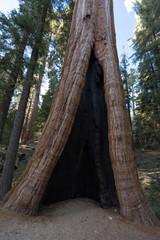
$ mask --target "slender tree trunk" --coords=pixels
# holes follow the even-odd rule
[[[34,95],[34,89],[30,90],[30,95],[28,100],[27,107],[25,114],[24,122],[23,127],[22,129],[20,138],[19,143],[21,144],[22,143],[22,139],[23,139],[25,133],[25,129],[27,125],[27,123],[29,116],[32,103],[33,93]]]
[[[133,130],[135,133],[135,118],[136,114],[135,109],[135,102],[134,89],[134,84],[132,84],[132,108],[133,122],[132,120],[133,124],[132,122]]]
[[[17,50],[18,52],[13,68],[13,70],[9,77],[8,84],[5,90],[5,91],[0,107],[0,139],[1,139],[5,124],[9,109],[9,108],[14,91],[17,79],[20,71],[23,65],[23,56],[25,48],[27,43],[28,35],[26,34],[25,33],[22,39],[22,41],[20,44],[19,50]]]
[[[38,56],[39,48],[43,32],[44,26],[45,21],[49,4],[49,0],[44,4],[40,21],[40,25],[36,35],[35,42],[35,44],[33,48],[30,61],[27,72],[21,97],[17,113],[15,118],[13,127],[10,139],[9,144],[6,155],[6,159],[5,161],[1,179],[0,186],[0,199],[2,199],[6,193],[10,190],[11,186],[15,162],[20,136],[23,124],[25,113],[26,108],[29,95],[31,86],[33,80],[33,76]]]
[[[120,205],[121,215],[127,219],[137,222],[146,223],[152,225],[159,223],[152,211],[144,195],[139,182],[132,146],[132,138],[130,122],[125,105],[125,99],[123,90],[123,86],[120,75],[116,46],[114,25],[112,0],[76,0],[72,22],[70,36],[64,63],[62,77],[55,94],[49,116],[31,162],[29,163],[15,187],[7,194],[2,203],[4,208],[27,214],[36,214],[48,182],[69,138],[75,118],[85,81],[87,71],[92,50],[93,50],[103,70],[104,80],[105,103],[107,108],[108,130],[109,152],[115,181],[116,189]]]
[[[131,120],[130,109],[130,98],[129,93],[128,82],[127,75],[126,78],[126,87],[127,101],[127,109],[129,117],[130,122],[131,124]]]
[[[130,108],[130,100],[129,91],[128,80],[127,71],[126,60],[126,56],[127,55],[123,54],[123,58],[122,63],[123,61],[124,74],[123,72],[124,78],[125,92],[125,97],[127,106],[128,116],[129,114],[130,123],[131,123]]]
[[[39,74],[37,84],[36,84],[32,99],[31,105],[28,117],[27,118],[26,124],[24,126],[25,131],[23,136],[22,137],[22,141],[20,141],[24,144],[31,142],[33,139],[34,128],[34,124],[36,116],[38,106],[39,98],[40,91],[43,77],[45,69],[46,61],[49,49],[49,47],[51,39],[51,32],[49,35],[48,47],[47,45],[46,55],[41,59],[42,63],[41,72]]]
[[[37,110],[39,98],[40,91],[43,75],[44,74],[40,74],[39,79],[35,88],[31,102],[31,105],[29,114],[27,119],[26,124],[24,127],[25,128],[25,132],[21,141],[22,144],[25,144],[31,142],[33,140],[34,124]]]

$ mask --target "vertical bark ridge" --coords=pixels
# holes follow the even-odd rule
[[[98,27],[98,34],[101,38],[96,39],[95,49],[96,56],[102,65],[104,72],[105,92],[105,96],[107,108],[108,118],[109,135],[110,155],[113,169],[114,173],[115,181],[118,197],[120,204],[121,213],[125,218],[139,222],[147,223],[151,225],[158,224],[158,221],[152,211],[145,197],[140,185],[136,165],[134,159],[134,155],[132,147],[132,136],[130,123],[125,104],[124,92],[120,76],[119,67],[117,59],[117,55],[114,28],[113,15],[112,4],[112,0],[105,1],[101,0],[102,5],[101,14],[101,18],[105,17],[104,18],[107,23],[103,30]],[[106,30],[106,38],[102,37]],[[99,23],[97,22],[97,27]]]
[[[106,107],[104,96],[103,72],[97,60],[92,52],[83,90],[71,133],[63,152],[54,170],[44,195],[43,202],[46,204],[52,203],[63,200],[79,197],[88,197],[98,201],[103,208],[108,208],[114,206],[118,206],[118,202],[115,188],[113,175],[108,150],[108,133]]]

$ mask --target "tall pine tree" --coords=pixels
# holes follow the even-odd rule
[[[157,148],[159,146],[160,132],[159,124],[160,122],[160,59],[160,20],[159,16],[160,10],[160,2],[157,0],[143,0],[141,1],[136,1],[135,8],[136,13],[139,17],[139,21],[136,28],[133,41],[133,47],[135,51],[134,57],[136,62],[137,60],[138,62],[139,89],[141,89],[138,95],[138,108],[137,108],[139,119],[137,124],[140,125],[142,132],[140,142],[143,147]]]

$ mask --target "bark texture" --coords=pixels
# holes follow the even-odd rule
[[[68,141],[75,119],[85,81],[87,71],[92,50],[93,50],[96,57],[103,70],[105,101],[107,110],[108,128],[109,154],[114,175],[116,189],[120,206],[121,214],[127,219],[142,223],[146,223],[152,225],[158,224],[158,221],[152,211],[142,191],[139,181],[132,148],[132,137],[130,124],[125,104],[124,92],[119,70],[119,66],[116,48],[112,0],[76,0],[72,22],[70,36],[64,63],[63,71],[61,80],[57,88],[55,96],[52,104],[50,113],[37,147],[31,161],[23,173],[19,181],[16,185],[6,196],[3,201],[3,207],[8,209],[27,214],[35,214],[43,197],[46,188],[53,171]]]
[[[105,101],[104,94],[103,73],[102,69],[97,60],[92,52],[84,86],[75,119],[70,136],[61,156],[54,170],[51,178],[45,192],[43,199],[43,204],[48,204],[63,200],[83,197],[88,198],[92,198],[100,203],[101,207],[106,208],[117,206],[118,208],[118,202],[113,174],[109,154],[108,131],[106,106]]]

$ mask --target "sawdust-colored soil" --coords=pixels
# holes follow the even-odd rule
[[[127,222],[122,218],[120,216],[117,209],[103,210],[105,209],[100,208],[98,204],[92,200],[86,199],[73,199],[75,200],[70,200],[43,207],[40,212],[38,216],[34,217],[29,217],[16,215],[11,213],[0,210],[0,240],[160,240],[160,227],[150,227],[146,225],[136,225],[130,222]]]

